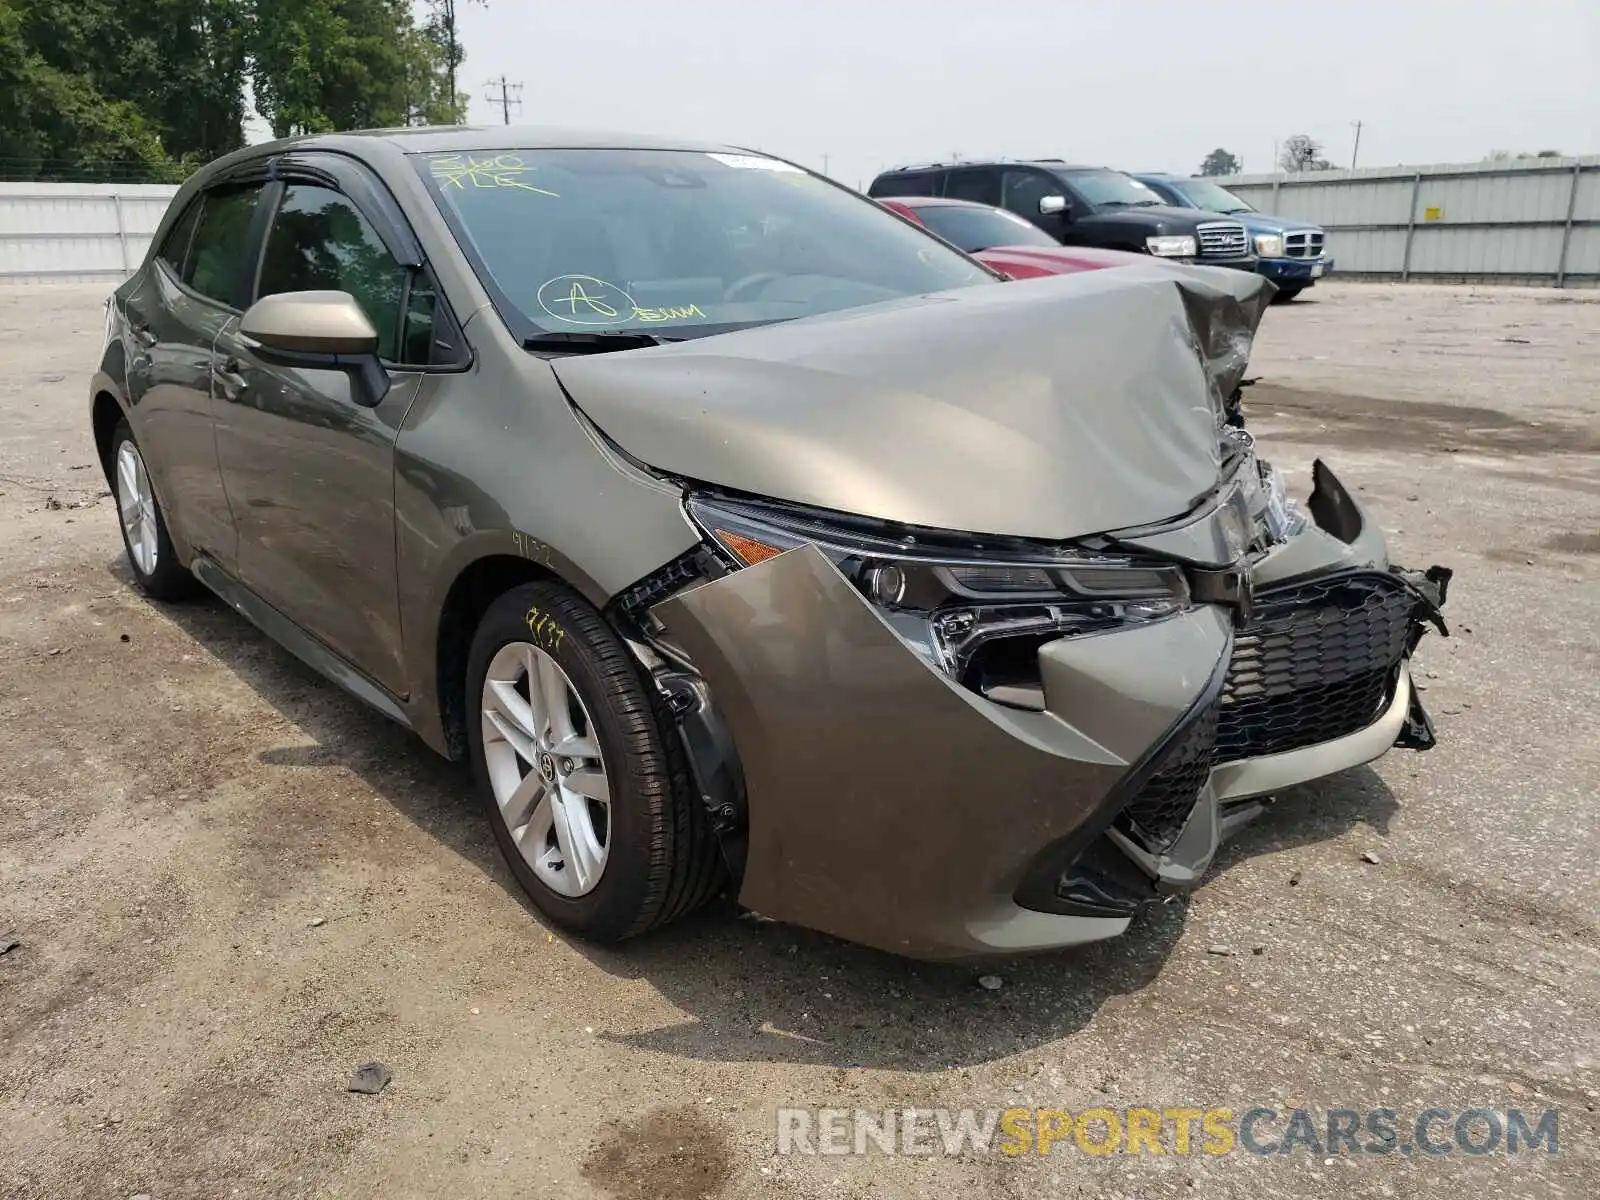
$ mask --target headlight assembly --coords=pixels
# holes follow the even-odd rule
[[[685,500],[689,518],[729,567],[752,566],[807,543],[825,553],[909,646],[931,664],[968,686],[981,687],[981,676],[1000,659],[1029,666],[1039,644],[1061,637],[1158,619],[1185,610],[1191,603],[1186,575],[1176,564],[1070,548],[1040,547],[936,531],[900,536],[794,506],[695,494]]]
[[[1151,255],[1161,257],[1194,257],[1197,252],[1196,240],[1193,236],[1167,235],[1146,238],[1146,248]]]
[[[1278,258],[1284,256],[1284,237],[1280,234],[1262,234],[1255,236],[1254,241],[1257,254],[1262,257],[1271,258]]]

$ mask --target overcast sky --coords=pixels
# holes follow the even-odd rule
[[[467,59],[457,85],[472,96],[472,120],[499,123],[500,111],[484,99],[486,81],[503,75],[524,85],[516,121],[679,135],[757,147],[797,160],[855,186],[892,163],[963,156],[1056,156],[1135,169],[1193,172],[1207,151],[1220,145],[1243,157],[1247,171],[1269,170],[1275,141],[1305,132],[1324,144],[1328,158],[1348,166],[1355,120],[1362,120],[1361,165],[1477,160],[1493,149],[1600,153],[1600,0],[1350,0],[1313,6],[1301,0],[1137,0],[920,0],[664,0],[615,4],[459,0]]]

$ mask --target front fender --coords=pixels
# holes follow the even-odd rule
[[[449,754],[440,717],[440,623],[455,584],[475,564],[491,558],[515,559],[568,584],[600,609],[619,592],[699,542],[683,514],[679,491],[618,459],[588,427],[559,390],[547,363],[513,349],[509,360],[489,330],[479,342],[480,355],[471,372],[433,377],[408,412],[396,444],[394,491],[400,605],[415,727],[432,746]]]

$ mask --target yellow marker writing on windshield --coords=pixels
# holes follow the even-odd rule
[[[633,307],[633,314],[637,319],[647,322],[658,322],[676,319],[705,318],[706,314],[696,305],[647,308],[641,307]]]
[[[584,311],[601,315],[610,318],[618,317],[618,310],[586,292],[581,282],[575,279],[572,283],[567,297],[555,299],[554,304],[567,304],[570,314],[577,315],[579,303],[586,306]]]
[[[537,187],[522,178],[534,169],[526,165],[519,156],[512,154],[501,154],[488,158],[474,158],[470,155],[457,154],[430,159],[430,169],[442,188],[464,189],[469,185],[475,188],[511,188],[559,198],[558,193]]]

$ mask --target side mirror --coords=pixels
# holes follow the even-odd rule
[[[1064,220],[1071,220],[1071,211],[1066,197],[1062,195],[1048,195],[1041,198],[1038,205],[1039,214],[1047,216],[1061,215]]]
[[[263,360],[291,367],[342,370],[350,376],[354,401],[367,407],[378,406],[389,390],[392,382],[378,355],[378,335],[369,318],[350,294],[337,291],[302,291],[263,297],[241,317],[240,331]]]

